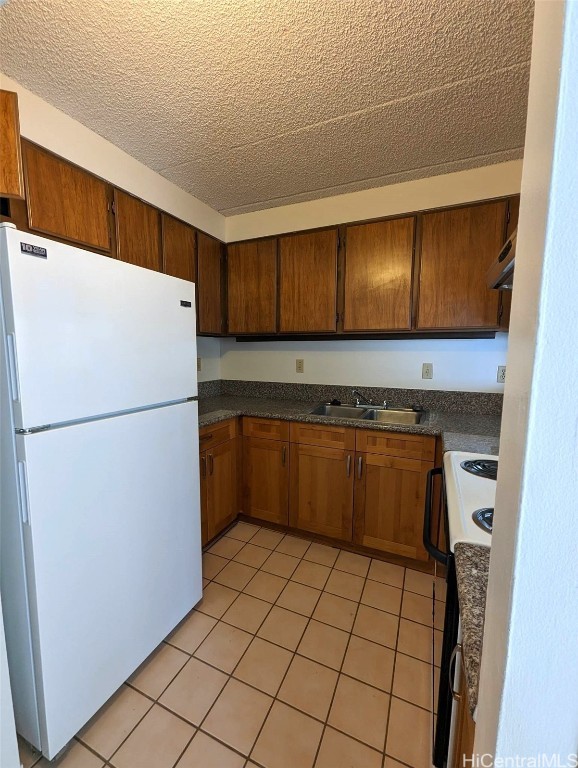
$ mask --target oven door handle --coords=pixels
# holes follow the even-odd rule
[[[432,557],[445,566],[447,565],[448,559],[448,555],[435,546],[431,540],[431,526],[433,498],[433,489],[434,477],[442,474],[443,469],[440,467],[428,471],[427,476],[425,506],[423,534],[423,543],[425,548]]]

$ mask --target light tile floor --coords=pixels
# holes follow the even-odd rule
[[[48,763],[23,742],[20,746],[24,768],[57,765],[61,768],[215,768],[391,768],[397,763],[416,768],[429,767],[443,620],[444,581],[422,573],[303,539],[240,522],[203,554],[204,596],[201,602],[78,735],[71,748],[57,763]],[[432,653],[432,611],[434,584],[437,599],[435,649]]]

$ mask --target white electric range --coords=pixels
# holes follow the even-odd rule
[[[444,476],[447,507],[450,549],[453,553],[455,544],[459,542],[491,546],[491,532],[481,527],[492,517],[488,514],[477,514],[482,520],[481,524],[474,520],[474,515],[482,510],[494,511],[498,457],[492,455],[450,451],[445,454],[443,460]]]
[[[456,694],[462,673],[461,650],[461,627],[454,554],[455,544],[466,543],[491,547],[491,529],[495,500],[498,456],[451,451],[444,454],[443,463],[443,474],[446,518],[447,552],[442,561],[446,567],[447,594],[444,614],[444,630],[438,699],[438,710],[433,749],[433,765],[437,768],[442,768],[453,763],[452,749],[457,718]],[[431,473],[442,472],[439,467]]]

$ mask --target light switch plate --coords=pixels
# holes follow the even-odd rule
[[[201,357],[197,357],[197,371],[200,372],[202,368],[202,359]]]
[[[433,363],[423,363],[422,366],[422,379],[433,379]]]
[[[302,359],[296,359],[296,372],[299,373],[304,373],[304,360]]]

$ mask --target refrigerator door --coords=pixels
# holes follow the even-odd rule
[[[196,329],[194,284],[4,226],[0,226],[0,271],[10,367],[10,378],[16,428],[29,428],[93,417],[161,403],[181,400],[196,395]]]
[[[41,749],[48,758],[53,758],[202,597],[197,428],[197,402],[188,402],[71,426],[16,438],[21,484],[21,510],[32,622],[32,641],[40,713]]]

